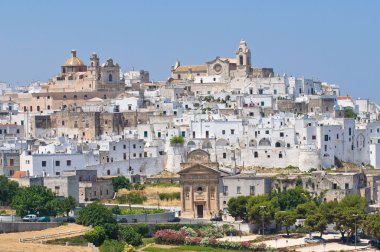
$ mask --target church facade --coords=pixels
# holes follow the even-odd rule
[[[204,218],[209,219],[217,214],[220,208],[219,196],[220,188],[220,177],[227,174],[219,170],[219,166],[217,162],[211,162],[209,153],[200,149],[192,151],[188,154],[186,163],[181,163],[181,171],[179,171],[181,188],[181,206],[182,208],[181,217],[188,218]]]

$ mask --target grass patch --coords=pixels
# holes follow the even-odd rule
[[[120,215],[124,215],[141,214],[157,214],[163,213],[167,212],[163,209],[130,209],[120,209]]]
[[[142,251],[151,252],[175,252],[179,251],[194,252],[216,252],[220,251],[227,252],[232,252],[243,251],[241,250],[234,250],[219,248],[215,248],[199,246],[184,245],[182,246],[167,246],[157,245],[160,247],[155,247],[155,244],[151,246],[146,248]]]
[[[47,244],[62,245],[66,245],[66,242],[69,242],[69,245],[82,246],[86,246],[88,245],[88,241],[83,237],[85,236],[78,236],[76,237],[72,237],[64,238],[53,240],[49,240],[46,242]]]

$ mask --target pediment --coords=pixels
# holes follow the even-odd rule
[[[195,164],[182,170],[177,173],[181,175],[188,174],[216,174],[220,175],[220,171],[201,164]]]
[[[229,63],[228,59],[223,60],[219,57],[217,57],[213,60],[205,63],[208,65],[216,63],[221,63],[221,64],[225,63]]]

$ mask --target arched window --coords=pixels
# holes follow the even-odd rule
[[[243,57],[241,54],[239,57],[239,63],[240,65],[244,65],[243,58]]]
[[[197,186],[197,191],[198,193],[202,193],[203,191],[203,189],[200,185],[198,188]]]
[[[112,74],[109,74],[108,78],[109,82],[112,82]]]

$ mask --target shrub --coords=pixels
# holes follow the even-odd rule
[[[190,245],[199,245],[199,244],[202,239],[201,237],[187,237],[185,241],[185,244]]]
[[[120,242],[116,240],[105,240],[103,244],[99,247],[100,252],[124,252],[124,250],[126,243],[122,241]]]
[[[87,226],[91,225],[94,226],[98,226],[103,225],[107,223],[116,223],[116,220],[113,215],[110,209],[109,209],[103,205],[98,202],[94,202],[84,207],[79,211],[79,215],[77,221],[77,223],[82,224]]]
[[[120,210],[119,206],[115,206],[111,208],[112,213],[115,214],[120,215],[121,213],[121,208]]]
[[[155,233],[153,237],[156,243],[161,244],[178,244],[176,245],[184,244],[185,240],[185,237],[184,232],[172,230],[170,229],[163,229],[165,230],[160,230]]]
[[[173,145],[183,145],[185,140],[184,137],[180,136],[173,136],[170,140],[170,144]]]
[[[113,224],[107,223],[103,225],[103,227],[105,231],[106,235],[108,239],[116,239],[114,240],[118,239],[118,226],[117,224]]]
[[[128,244],[126,244],[124,248],[123,252],[135,252],[136,250],[132,245]]]
[[[149,237],[149,235],[150,233],[148,224],[142,223],[138,223],[140,224],[131,225],[134,230],[142,236],[145,237]]]
[[[197,237],[198,235],[198,234],[195,230],[190,227],[187,227],[185,226],[181,228],[181,231],[184,232],[187,237]]]
[[[97,226],[91,230],[87,231],[84,236],[87,241],[94,244],[95,246],[99,246],[103,243],[106,238],[106,234],[104,228],[99,226]]]
[[[200,229],[200,230],[206,238],[207,237],[213,237],[220,238],[224,236],[222,230],[222,228],[214,226],[205,226],[201,228]]]
[[[119,232],[118,234],[119,240],[125,241],[125,242],[134,246],[137,246],[142,244],[142,236],[138,233],[129,225],[120,225],[119,228]]]
[[[175,192],[173,193],[160,193],[159,196],[160,200],[176,200],[174,199],[179,200],[180,198],[180,192]]]

